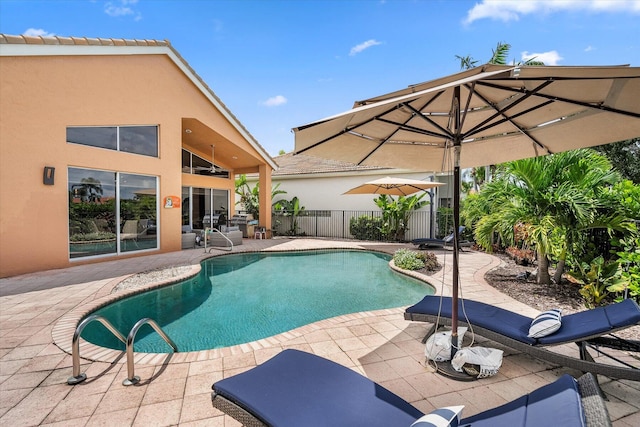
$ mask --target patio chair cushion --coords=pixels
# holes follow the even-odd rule
[[[541,313],[534,318],[529,329],[528,337],[539,338],[549,335],[557,331],[561,326],[561,310],[557,309],[553,309]]]
[[[585,426],[585,416],[580,397],[580,392],[577,382],[568,375],[564,375],[554,382],[535,390],[529,394],[501,406],[464,419],[460,427],[531,426],[560,426],[577,425],[581,421]]]
[[[462,411],[465,406],[452,406],[437,409],[423,416],[414,422],[410,427],[458,427]]]
[[[254,415],[268,425],[283,427],[327,427],[354,426],[359,425],[371,427],[408,426],[424,414],[393,393],[352,370],[328,360],[303,352],[292,350],[284,350],[279,355],[248,371],[220,381],[214,385],[215,392],[226,399],[236,402],[242,402],[243,407],[250,408]]]

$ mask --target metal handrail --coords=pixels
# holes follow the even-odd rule
[[[125,344],[127,343],[123,335],[118,331],[115,328],[106,318],[98,315],[90,315],[81,322],[79,324],[75,329],[72,341],[72,346],[73,376],[68,378],[67,384],[74,385],[86,380],[86,374],[80,372],[80,357],[79,338],[84,328],[90,323],[95,320],[99,321],[104,326],[117,338]]]
[[[127,369],[128,373],[128,378],[123,381],[123,385],[127,386],[137,384],[140,380],[139,376],[135,376],[134,367],[134,361],[133,346],[137,332],[143,325],[148,324],[161,336],[167,344],[171,346],[175,353],[179,351],[175,343],[171,340],[154,320],[149,318],[142,318],[133,327],[129,333],[126,342]]]
[[[205,228],[204,233],[204,239],[205,245],[204,250],[206,254],[207,250],[207,234],[211,234],[212,232],[216,232],[229,242],[230,246],[228,251],[233,251],[233,242],[222,232],[219,229],[215,228]],[[213,247],[209,249],[209,253],[213,248]]]

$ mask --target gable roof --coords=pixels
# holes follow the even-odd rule
[[[389,168],[374,166],[361,166],[351,163],[314,157],[302,154],[294,155],[290,153],[275,157],[274,160],[279,164],[279,169],[273,172],[272,176],[279,176],[298,175],[313,174],[330,173],[353,172],[377,170],[388,170]]]
[[[71,55],[151,55],[166,54],[176,65],[249,143],[273,169],[279,168],[274,160],[204,81],[190,66],[187,62],[171,45],[169,41],[165,40],[94,38],[81,37],[39,36],[10,35],[0,34],[0,56],[38,56]]]

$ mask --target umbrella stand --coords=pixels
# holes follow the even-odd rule
[[[458,87],[454,92],[453,106],[454,134],[454,141],[453,145],[454,157],[454,165],[453,206],[454,230],[453,249],[452,294],[452,314],[451,353],[451,360],[457,352],[458,338],[458,331],[459,267],[459,249],[460,203],[461,180],[460,161],[461,141],[460,130],[460,92]],[[450,362],[441,362],[437,364],[436,372],[451,379],[462,381],[471,381],[478,378],[470,375],[463,370],[463,372],[458,372],[452,367]]]

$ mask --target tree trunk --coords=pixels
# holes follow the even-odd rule
[[[549,265],[549,261],[545,253],[538,251],[538,267],[537,278],[536,280],[538,284],[547,284],[547,285],[551,283],[551,278],[548,271]]]
[[[560,259],[558,262],[556,270],[553,279],[556,285],[560,284],[562,279],[562,275],[564,271],[565,263],[566,263],[565,259]]]

